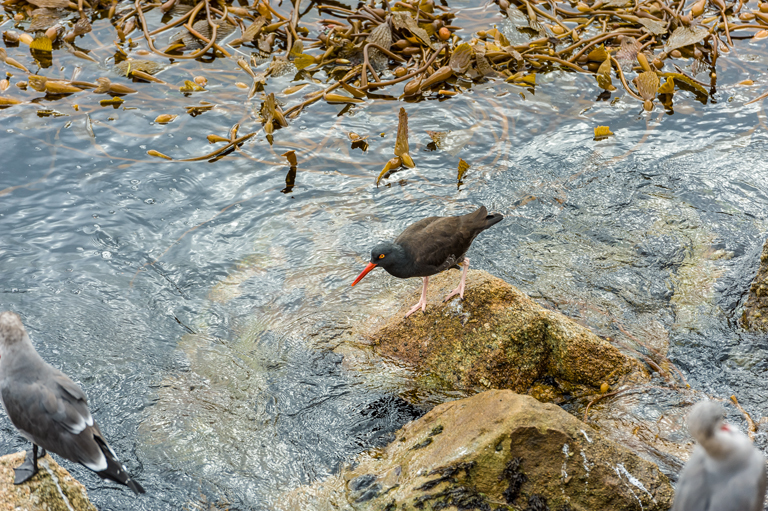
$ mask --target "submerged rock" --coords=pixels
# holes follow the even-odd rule
[[[744,307],[742,318],[742,324],[745,329],[752,330],[768,330],[768,239],[764,244],[760,260],[760,265],[757,273],[750,287],[748,297]]]
[[[455,286],[458,272],[445,272],[431,278],[429,284],[429,304],[425,313],[418,312],[404,321],[403,316],[411,303],[419,300],[416,294],[401,299],[402,307],[387,324],[368,335],[383,355],[399,359],[457,388],[479,387],[509,389],[519,392],[530,392],[543,400],[550,400],[554,394],[553,386],[567,391],[570,385],[598,387],[605,383],[612,385],[628,374],[641,371],[640,364],[586,328],[560,313],[545,308],[514,287],[483,271],[469,270],[464,299],[442,304],[440,299]]]
[[[12,510],[39,511],[96,511],[95,506],[89,501],[85,487],[71,476],[68,472],[60,466],[48,455],[38,460],[39,472],[32,479],[20,485],[14,485],[14,469],[24,461],[25,453],[21,452],[0,457],[0,511]]]
[[[642,459],[556,406],[505,390],[492,390],[464,399],[441,404],[421,418],[408,424],[397,432],[395,441],[382,450],[363,455],[338,475],[294,491],[282,503],[282,509],[406,510],[425,509],[527,509],[561,511],[644,510],[667,510],[671,506],[673,491],[668,480],[655,465]]]

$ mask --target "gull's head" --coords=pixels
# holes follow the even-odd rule
[[[13,312],[7,311],[0,314],[0,357],[2,357],[10,348],[24,340],[27,334],[20,317]]]
[[[723,422],[724,410],[721,405],[712,401],[703,401],[694,405],[688,416],[687,421],[688,429],[693,438],[700,443],[704,443],[715,435],[718,430],[730,431],[729,426]]]

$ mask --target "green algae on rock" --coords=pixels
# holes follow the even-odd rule
[[[418,313],[403,321],[404,308],[382,327],[369,336],[383,355],[402,360],[456,388],[472,388],[481,386],[527,392],[545,378],[554,378],[558,385],[600,387],[602,383],[616,384],[621,378],[632,373],[640,374],[640,364],[583,326],[561,314],[545,308],[514,287],[483,271],[470,270],[467,279],[467,290],[462,301],[454,300],[446,304],[435,305],[455,281],[455,274],[447,271],[430,279],[429,305],[425,314]],[[402,299],[401,303],[410,303],[411,296]]]
[[[29,511],[96,511],[95,506],[89,501],[85,487],[71,476],[69,472],[60,466],[48,455],[39,459],[40,470],[32,479],[21,485],[14,485],[14,468],[19,466],[24,460],[25,452],[19,452],[0,457],[0,511],[22,510]]]
[[[554,405],[541,403],[531,397],[519,395],[507,390],[491,390],[465,399],[444,403],[397,432],[395,440],[385,448],[362,455],[335,476],[294,491],[283,500],[281,509],[403,510],[430,509],[460,509],[505,510],[524,509],[538,503],[537,509],[584,511],[621,510],[666,511],[671,505],[674,490],[656,465],[644,460]]]

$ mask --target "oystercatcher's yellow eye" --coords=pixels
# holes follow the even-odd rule
[[[378,257],[378,259],[382,259],[386,256],[384,254],[380,254]]]

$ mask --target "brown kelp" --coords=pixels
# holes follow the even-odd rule
[[[2,34],[6,47],[29,45],[30,62],[20,62],[0,47],[0,61],[7,69],[9,82],[0,88],[0,107],[12,107],[26,100],[6,91],[12,83],[22,90],[32,89],[54,100],[72,95],[108,94],[114,97],[99,103],[124,108],[141,83],[171,87],[185,95],[215,93],[204,75],[172,85],[158,76],[176,62],[193,59],[219,60],[244,75],[231,85],[247,91],[242,101],[256,100],[262,103],[257,115],[270,142],[274,132],[318,101],[342,106],[342,113],[383,98],[411,101],[448,98],[468,91],[478,84],[498,79],[527,89],[536,88],[537,76],[557,69],[594,75],[596,85],[608,95],[620,86],[646,110],[670,105],[677,90],[688,90],[705,103],[717,86],[717,57],[730,50],[735,39],[768,37],[768,3],[677,0],[605,0],[562,2],[551,0],[497,0],[488,6],[503,15],[503,22],[472,33],[461,28],[463,12],[433,0],[371,1],[352,8],[336,1],[256,0],[231,3],[225,0],[168,0],[164,2],[101,0],[5,0],[2,4],[17,24]],[[98,77],[97,84],[78,80],[76,71],[70,79],[45,75],[53,53],[63,51],[85,60],[104,62],[104,57],[86,46],[97,40],[92,31],[92,22],[106,17],[114,28],[114,59],[109,76]],[[263,91],[271,79],[293,73],[295,83],[277,95]],[[383,173],[412,164],[405,137],[405,150],[396,148],[396,154]],[[194,116],[213,109],[214,102],[187,107],[187,113]],[[694,59],[685,72],[675,61]],[[297,94],[307,84],[315,89],[303,96]],[[695,78],[702,71],[707,71],[707,82]],[[25,73],[25,79],[16,78],[13,73]],[[119,82],[132,79],[132,87]]]

